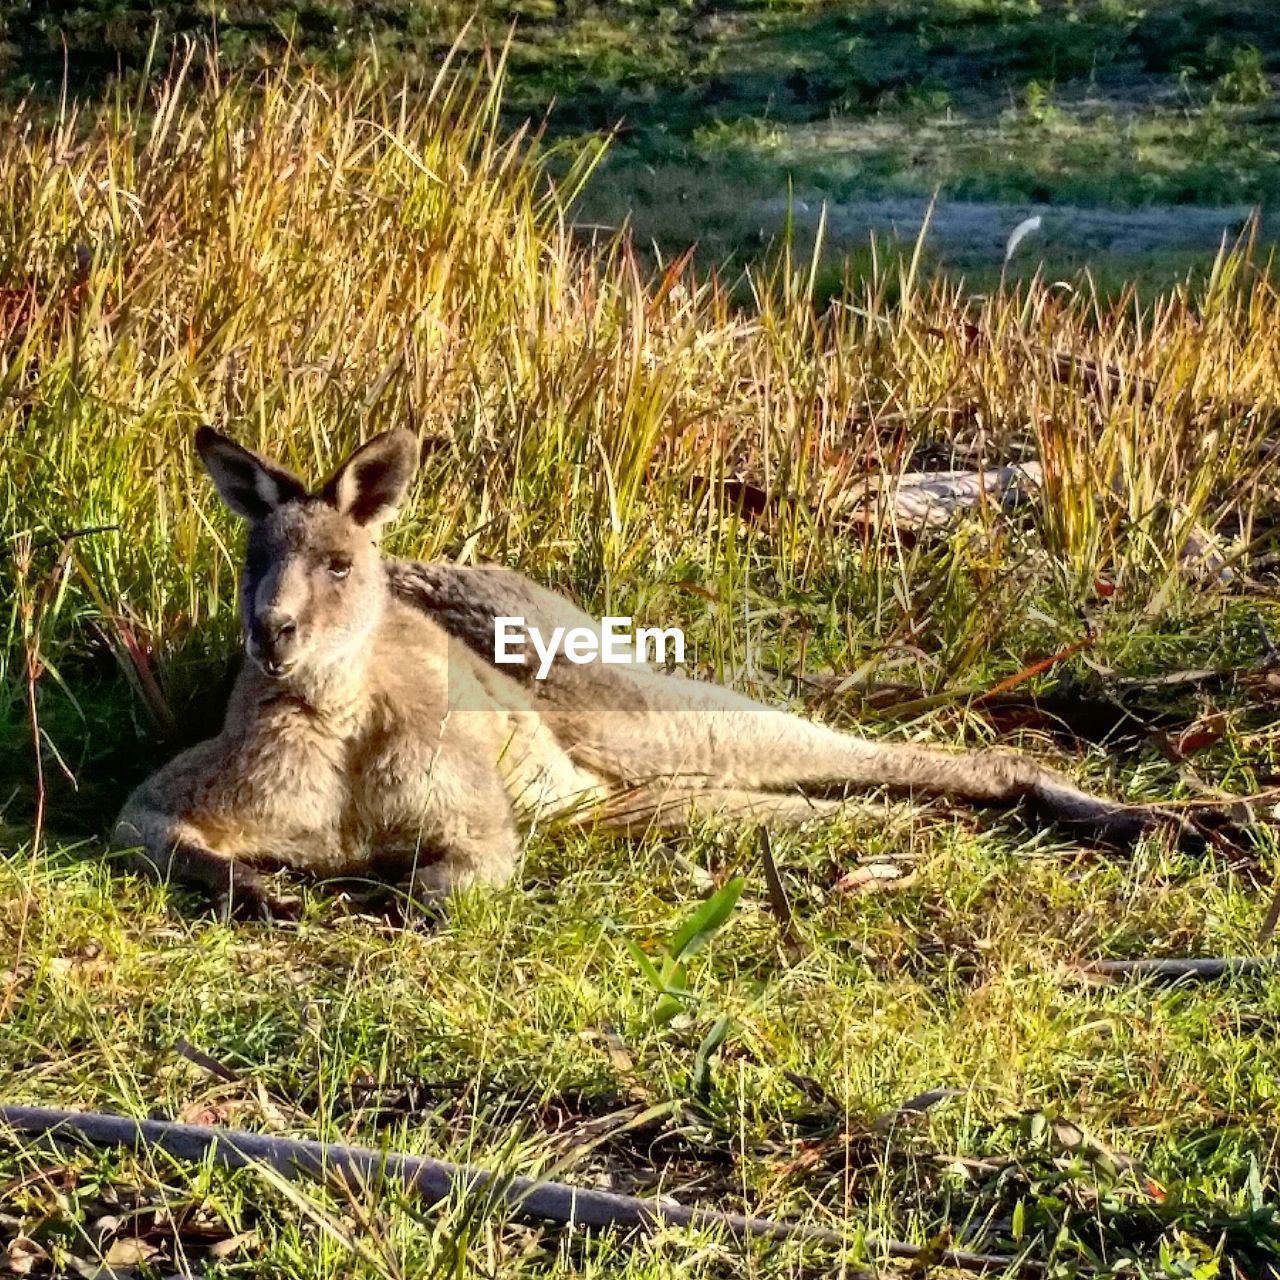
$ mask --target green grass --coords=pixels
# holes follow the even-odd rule
[[[773,839],[804,955],[790,956],[748,831],[625,843],[533,832],[517,883],[460,899],[438,928],[407,927],[369,895],[306,883],[299,927],[223,926],[186,895],[138,878],[101,840],[116,805],[151,765],[217,722],[235,635],[236,531],[193,462],[191,431],[209,419],[315,475],[362,437],[407,422],[432,446],[392,551],[511,564],[599,608],[685,626],[693,674],[728,679],[766,699],[895,738],[975,746],[998,740],[1053,760],[1084,782],[1133,799],[1266,791],[1276,776],[1275,689],[1256,668],[1280,622],[1268,569],[1277,504],[1272,437],[1280,392],[1280,295],[1247,249],[1220,257],[1208,278],[1145,302],[1032,280],[977,299],[881,258],[820,308],[816,263],[782,252],[731,288],[687,265],[649,276],[624,239],[584,244],[565,219],[589,165],[505,135],[496,86],[482,73],[403,100],[363,66],[341,87],[303,75],[165,90],[151,103],[113,96],[64,127],[19,118],[0,129],[0,546],[0,1099],[159,1114],[406,1148],[530,1174],[567,1159],[563,1177],[843,1227],[856,1265],[862,1232],[1025,1253],[1057,1275],[1257,1276],[1276,1254],[1277,985],[1257,978],[1171,988],[1085,985],[1077,964],[1104,956],[1254,952],[1277,859],[1268,833],[1248,858],[1175,855],[1154,839],[1125,854],[1100,854],[997,817],[910,810]],[[430,1212],[375,1189],[341,1192],[115,1154],[47,1150],[0,1136],[0,1231],[32,1237],[62,1270],[139,1234],[156,1246],[155,1272],[281,1278],[455,1275],[794,1276],[837,1268],[840,1258],[666,1231],[649,1238],[537,1228],[475,1203]],[[941,538],[859,518],[855,482],[950,452],[1044,463],[1044,492],[1020,511],[976,511]],[[1122,746],[980,696],[1080,638],[1091,645],[1019,687],[1169,720]],[[654,959],[717,884],[740,873],[747,889],[721,930],[689,963],[690,1007],[666,1021],[628,940]],[[1244,672],[1208,689],[1123,695],[1115,679],[1201,666]],[[914,877],[877,895],[841,891],[841,876],[874,862]],[[966,1090],[915,1121],[877,1123],[910,1096],[943,1085]],[[1233,564],[1227,579],[1182,553],[1192,532],[1216,532]],[[1116,367],[1114,388],[1060,375],[1059,351]],[[1070,1136],[1067,1122],[1141,1163],[1134,1171]],[[185,1040],[235,1076],[222,1081],[177,1052]],[[728,1035],[698,1072],[699,1049],[726,1015]],[[205,1259],[210,1242],[248,1232],[225,1259]]]

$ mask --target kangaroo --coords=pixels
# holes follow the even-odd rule
[[[417,463],[417,440],[404,429],[380,434],[355,452],[314,492],[293,473],[206,426],[196,433],[196,448],[223,501],[249,525],[239,595],[246,655],[219,735],[177,755],[129,796],[112,835],[157,873],[206,890],[223,916],[272,918],[290,905],[270,895],[257,872],[286,866],[318,874],[410,878],[417,892],[436,898],[467,884],[502,884],[514,874],[523,829],[544,818],[615,830],[680,829],[696,818],[792,824],[835,812],[859,790],[950,797],[980,805],[1026,805],[1034,815],[1080,836],[1123,845],[1173,817],[1148,807],[1125,806],[1080,790],[1064,777],[1022,755],[994,752],[961,753],[866,740],[763,705],[722,686],[672,676],[652,666],[555,663],[545,680],[534,680],[532,666],[497,666],[493,660],[495,617],[518,615],[541,630],[600,625],[563,598],[515,572],[383,559],[377,541],[406,495]]]

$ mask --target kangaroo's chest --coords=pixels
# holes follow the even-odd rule
[[[391,726],[366,740],[352,756],[346,781],[352,821],[373,841],[409,830],[429,829],[446,809],[467,808],[477,787],[504,797],[520,817],[556,810],[581,800],[597,779],[579,770],[538,715],[525,709],[465,706],[452,708],[448,717],[429,729],[421,724]]]
[[[598,779],[578,767],[525,696],[516,689],[510,698],[456,667],[430,684],[404,682],[348,717],[286,702],[263,709],[255,739],[242,753],[242,772],[262,778],[269,771],[271,785],[254,787],[255,794],[271,796],[272,813],[260,815],[274,833],[272,859],[328,874],[361,874],[426,859],[439,852],[439,835],[486,796],[486,806],[508,806],[523,820],[576,810],[598,798]]]
[[[352,745],[343,781],[349,820],[361,830],[371,833],[412,823],[429,804],[433,776],[437,773],[445,736],[438,730],[433,734],[426,733],[421,725],[410,730],[393,724],[367,735]]]

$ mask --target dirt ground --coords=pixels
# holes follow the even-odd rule
[[[1041,223],[1021,239],[1013,259],[1023,265],[1029,259],[1102,255],[1127,257],[1167,251],[1215,251],[1225,239],[1230,244],[1246,230],[1253,211],[1248,205],[1109,208],[1023,203],[940,200],[935,204],[924,198],[880,198],[826,204],[827,234],[842,241],[864,241],[868,236],[914,243],[928,217],[927,243],[937,257],[955,266],[998,265],[1004,258],[1011,234],[1028,219],[1039,218]],[[823,207],[821,196],[810,193],[793,201],[793,221],[804,229],[816,229]],[[764,231],[781,224],[786,217],[787,201],[775,198],[757,203]],[[1280,217],[1274,212],[1263,213],[1258,230],[1263,240],[1280,240]]]

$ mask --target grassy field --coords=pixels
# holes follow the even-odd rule
[[[704,832],[632,845],[534,831],[516,884],[461,898],[437,927],[405,926],[384,894],[307,883],[297,926],[220,925],[197,900],[137,877],[101,840],[116,806],[147,768],[217,722],[235,639],[236,531],[193,461],[192,430],[209,420],[315,476],[373,431],[408,423],[429,447],[412,503],[388,542],[394,553],[511,564],[597,608],[685,626],[692,673],[898,741],[1020,746],[1123,798],[1253,796],[1264,821],[1275,801],[1275,421],[1280,409],[1280,296],[1246,250],[1221,257],[1205,281],[1147,301],[1017,283],[978,302],[894,259],[816,308],[814,263],[782,253],[732,297],[687,264],[650,276],[622,239],[584,245],[565,220],[594,156],[506,141],[496,84],[483,72],[409,101],[363,64],[345,82],[275,77],[257,88],[167,81],[153,100],[111,95],[62,127],[33,108],[0,126],[0,664],[0,1099],[121,1111],[393,1147],[841,1228],[847,1251],[732,1245],[714,1234],[560,1232],[473,1201],[431,1211],[385,1191],[291,1186],[267,1175],[0,1138],[0,1275],[275,1277],[850,1275],[885,1260],[866,1234],[995,1251],[1054,1276],[1251,1277],[1276,1273],[1280,987],[1263,977],[1174,986],[1087,981],[1081,963],[1108,957],[1274,953],[1259,937],[1277,861],[1265,820],[1252,850],[1178,854],[1154,838],[1123,854],[1088,850],[1006,818],[927,809],[773,838],[790,914],[767,892],[755,833]],[[1043,484],[1022,507],[975,509],[939,536],[858,501],[863,476],[1029,459],[1043,464]],[[628,943],[655,960],[704,899],[740,873],[743,897],[689,967],[689,998],[668,1018]],[[901,1105],[939,1087],[957,1091],[914,1116]]]
[[[1024,0],[608,0],[483,0],[465,41],[475,51],[513,32],[505,115],[510,124],[551,111],[551,131],[582,144],[618,129],[618,141],[573,214],[583,225],[633,225],[638,245],[671,258],[696,242],[703,265],[753,261],[784,228],[789,199],[800,201],[796,239],[812,244],[821,203],[832,206],[824,243],[827,286],[834,287],[846,255],[865,259],[868,231],[912,242],[929,197],[994,204],[977,228],[936,218],[927,259],[988,286],[1008,233],[1027,215],[1041,213],[1043,233],[1029,241],[1013,268],[1028,275],[1043,257],[1059,274],[1089,264],[1110,283],[1137,275],[1166,285],[1212,260],[1224,227],[1237,227],[1253,204],[1273,205],[1280,190],[1280,118],[1274,93],[1280,35],[1271,0]],[[340,75],[373,49],[387,77],[432,75],[474,6],[397,0],[374,4],[327,0],[209,5],[68,0],[42,6],[19,0],[0,21],[0,66],[12,88],[56,92],[66,69],[74,83],[93,85],[114,72],[164,71],[165,56],[149,59],[153,36],[217,39],[224,65],[253,69],[278,64],[286,49]],[[1160,225],[1134,228],[1132,211],[1152,206],[1173,210]],[[1202,227],[1187,225],[1190,207],[1218,210]],[[1112,217],[1092,226],[1077,210],[1108,209]]]

